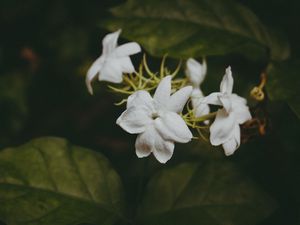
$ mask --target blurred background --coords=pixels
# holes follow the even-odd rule
[[[136,196],[143,160],[137,160],[134,151],[135,136],[129,135],[116,125],[115,120],[124,109],[114,105],[120,98],[109,91],[103,83],[94,82],[95,96],[88,95],[85,84],[85,74],[90,65],[101,53],[101,40],[109,31],[99,25],[102,20],[110,16],[108,9],[125,2],[120,0],[93,0],[89,1],[59,0],[45,1],[35,0],[22,1],[16,0],[0,0],[0,7],[0,147],[17,146],[37,137],[48,136],[64,137],[74,144],[84,146],[101,152],[109,158],[115,168],[120,174],[127,193],[129,215],[135,210]],[[258,104],[249,99],[257,116],[267,122],[265,133],[261,135],[258,131],[248,137],[245,131],[245,142],[233,156],[225,159],[236,163],[239,169],[256,182],[276,203],[275,210],[258,225],[289,225],[300,224],[300,183],[299,120],[286,103],[270,101]],[[239,2],[250,8],[266,25],[278,28],[287,36],[291,47],[291,58],[300,57],[300,13],[300,2],[291,0],[239,0]],[[209,71],[206,84],[203,88],[206,93],[217,90],[225,67],[230,64],[238,76],[235,84],[236,92],[248,98],[250,89],[259,82],[260,71],[266,66],[264,62],[251,61],[238,55],[231,54],[227,56],[211,56],[207,58]],[[213,151],[205,144],[193,143],[189,145],[178,145],[173,159],[166,166],[172,166],[181,161],[198,161],[206,157],[223,158],[223,152],[218,148]],[[151,157],[149,169],[142,182],[146,183],[149,176],[162,166]],[[158,69],[159,58],[149,57],[149,63],[153,69]],[[169,58],[168,63],[169,68],[174,68],[179,60]],[[140,61],[141,55],[133,57],[136,66]],[[121,44],[127,39],[120,39]],[[199,151],[200,146],[203,151]]]

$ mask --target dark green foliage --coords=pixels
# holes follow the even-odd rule
[[[72,145],[63,139],[50,137],[37,139],[17,148],[10,148],[0,151],[0,216],[6,223],[19,225],[26,224],[30,225],[39,224],[52,225],[77,224],[85,222],[97,224],[112,224],[117,220],[121,218],[122,208],[122,189],[120,179],[105,157],[100,154],[87,149]]]
[[[278,101],[286,101],[299,118],[300,116],[300,81],[299,77],[300,65],[300,60],[294,60],[292,61],[287,61],[283,63],[273,64],[269,66],[268,71],[268,82],[267,89],[271,100]]]
[[[190,163],[181,164],[174,168],[162,171],[150,180],[140,209],[140,224],[148,224],[165,225],[169,224],[178,225],[183,225],[188,224],[192,225],[202,223],[208,225],[223,225],[227,224],[244,225],[248,225],[256,224],[269,215],[274,209],[276,205],[273,200],[254,183],[250,180],[229,162],[213,160],[213,161],[200,164]]]
[[[112,10],[113,17],[104,22],[103,26],[112,31],[121,28],[124,30],[124,37],[137,41],[142,44],[148,52],[154,55],[161,56],[167,53],[174,57],[181,57],[185,58],[192,57],[214,55],[223,55],[231,53],[239,53],[253,59],[262,59],[270,57],[275,60],[285,60],[289,55],[289,47],[287,41],[265,27],[249,9],[231,0],[221,0],[213,1],[205,0],[177,1],[167,0],[150,0],[144,1],[142,5],[139,0],[129,0],[123,5]]]

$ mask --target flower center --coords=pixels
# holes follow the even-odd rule
[[[158,113],[154,112],[154,114],[153,112],[151,116],[153,120],[157,119],[159,117]]]

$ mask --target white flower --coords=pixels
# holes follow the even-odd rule
[[[198,62],[194,59],[193,58],[189,58],[187,61],[187,63],[186,74],[190,81],[194,88],[195,87],[199,87],[205,78],[207,71],[207,65],[205,60],[203,60],[203,64],[202,64]]]
[[[193,107],[195,116],[198,117],[204,116],[210,112],[210,109],[208,105],[202,102],[202,98],[204,97],[203,93],[200,88],[201,83],[202,83],[205,78],[207,71],[207,65],[205,60],[204,59],[202,64],[201,64],[194,59],[190,57],[187,61],[187,63],[186,74],[191,83],[193,87],[193,90],[191,96],[192,105]]]
[[[138,43],[134,42],[127,43],[119,46],[117,46],[117,41],[120,34],[121,30],[109,34],[105,36],[102,42],[103,49],[102,54],[92,65],[89,69],[87,73],[86,79],[86,83],[89,93],[93,94],[92,86],[91,85],[91,81],[98,75],[99,81],[103,80],[104,81],[108,81],[114,83],[121,83],[123,79],[122,76],[123,73],[133,73],[135,70],[129,56],[137,53],[141,51],[141,48]]]
[[[160,163],[165,163],[172,157],[174,148],[174,142],[186,143],[190,141],[193,135],[180,115],[178,115],[183,109],[192,91],[192,87],[190,86],[182,88],[172,95],[171,94],[171,76],[167,76],[159,84],[152,99],[148,92],[141,90],[136,92],[127,99],[127,108],[117,120],[117,124],[121,126],[126,132],[133,134],[139,134],[135,142],[136,153],[139,158],[146,157],[152,153]]]
[[[248,120],[251,119],[251,115],[245,99],[237,95],[232,93],[233,85],[233,81],[231,69],[232,68],[228,67],[222,81],[220,85],[220,92],[216,92],[211,94],[204,99],[205,103],[223,106],[224,108],[218,110],[215,120],[210,128],[210,140],[211,144],[215,146],[222,145],[227,156],[233,154],[240,144],[240,124],[242,124]]]

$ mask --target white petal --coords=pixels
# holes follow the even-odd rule
[[[171,76],[166,76],[166,77],[162,79],[157,88],[154,94],[153,98],[155,102],[159,108],[165,108],[167,105],[170,98],[171,92]]]
[[[165,113],[155,120],[154,125],[155,123],[155,127],[161,136],[166,140],[168,140],[182,143],[186,143],[190,141],[193,136],[191,132],[182,118],[177,114],[173,112],[165,112]]]
[[[106,61],[106,62],[103,66],[99,76],[99,81],[106,81],[114,83],[121,83],[123,79],[122,75],[122,71],[121,66],[118,61],[119,60],[114,59],[110,59]]]
[[[140,52],[141,52],[141,48],[139,44],[135,42],[131,42],[119,46],[115,49],[114,53],[116,57],[125,57],[131,55],[136,54]]]
[[[93,94],[93,90],[91,84],[92,80],[94,80],[95,79],[97,75],[100,71],[103,65],[104,59],[104,57],[102,56],[95,61],[89,69],[86,76],[86,85],[90,94]]]
[[[231,100],[233,103],[234,104],[240,104],[245,105],[247,104],[247,100],[244,98],[238,95],[233,93],[233,94],[230,95]]]
[[[212,93],[209,95],[203,98],[201,101],[203,103],[209,104],[222,106],[223,105],[221,101],[220,100],[220,96],[222,96],[222,93],[218,92],[213,92],[215,93]]]
[[[225,93],[230,94],[232,93],[233,85],[234,82],[233,79],[230,65],[226,70],[225,75],[224,75],[220,85],[220,89],[221,93]]]
[[[233,113],[228,115],[225,109],[219,109],[217,113],[215,120],[211,126],[210,129],[210,141],[212,145],[216,146],[224,143],[228,141],[232,137],[236,123],[235,118]]]
[[[166,141],[162,139],[156,139],[155,144],[155,148],[153,149],[153,153],[157,160],[161,163],[165,163],[169,160],[170,160],[173,154],[174,150],[174,143],[169,141]]]
[[[131,73],[135,72],[135,69],[132,63],[130,58],[128,57],[121,57],[123,58],[119,58],[117,59],[123,73]]]
[[[242,124],[247,121],[251,119],[252,117],[248,107],[246,104],[247,103],[246,99],[243,98],[235,94],[233,94],[231,95],[232,107],[232,113],[234,113],[236,117],[237,122],[240,124]]]
[[[200,117],[205,115],[209,113],[210,111],[210,109],[208,105],[204,103],[202,103],[203,98],[203,94],[201,90],[198,88],[194,88],[191,97],[192,104],[194,111],[194,113],[196,117]]]
[[[116,123],[120,126],[126,131],[131,134],[141,133],[145,131],[147,125],[151,124],[153,120],[149,116],[147,110],[147,108],[143,106],[139,106],[141,107],[131,107],[124,111],[121,115],[117,120]]]
[[[229,95],[225,94],[224,95],[220,95],[219,98],[222,103],[222,105],[226,111],[227,113],[231,112],[232,108],[232,103]]]
[[[200,81],[200,85],[203,81],[207,73],[207,63],[205,58],[203,58],[202,65],[202,76],[203,78],[201,82]]]
[[[154,127],[150,125],[147,128],[142,134],[138,135],[135,146],[136,148],[136,153],[139,158],[145,157],[149,155],[153,151],[154,155],[160,163],[165,163],[172,157],[174,149],[174,143],[173,143],[169,141],[165,141],[157,132],[154,128]]]
[[[191,94],[191,97],[196,99],[203,100],[204,96],[202,92],[199,87],[195,88],[194,88]]]
[[[117,41],[119,36],[121,32],[121,29],[120,29],[115,32],[108,34],[104,37],[102,42],[103,48],[103,55],[107,56],[113,52],[117,46]]]
[[[235,139],[233,138],[232,138],[223,144],[222,145],[223,148],[226,156],[229,156],[233,154],[237,148],[237,144]]]
[[[236,121],[239,123],[237,124],[242,124],[249,120],[253,119],[252,118],[251,114],[248,107],[246,106],[242,106],[238,108],[235,108],[233,112],[231,113],[234,113],[236,118]]]
[[[193,90],[191,86],[187,86],[187,87],[182,88],[176,92],[171,96],[167,106],[167,108],[170,112],[171,111],[178,113],[182,112],[183,108],[190,96]]]
[[[240,143],[240,129],[239,125],[236,125],[234,129],[235,131],[233,137],[222,145],[226,156],[232,155],[236,150],[239,147]]]
[[[146,128],[145,132],[142,133],[138,135],[138,136],[135,143],[136,155],[140,158],[146,157],[150,155],[152,151],[154,144],[153,139],[154,141],[155,136],[149,129],[147,130]]]
[[[210,109],[208,105],[206,104],[199,104],[198,107],[194,108],[195,117],[197,117],[195,118],[201,117],[210,113]]]
[[[194,59],[193,58],[189,58],[187,61],[186,75],[194,87],[199,87],[199,86],[203,81],[206,75],[206,69],[207,69],[206,65],[206,61],[202,62],[204,63],[202,64],[198,62]]]
[[[154,107],[153,100],[149,93],[147,91],[141,90],[140,90],[129,96],[127,100],[127,109],[130,107],[139,107],[144,106],[150,118],[154,111]]]
[[[193,105],[194,113],[196,118],[201,117],[210,113],[210,109],[208,105],[206,104],[197,104],[197,100],[193,101],[193,100],[192,98],[192,102],[195,102],[192,104],[196,106],[194,107]]]

